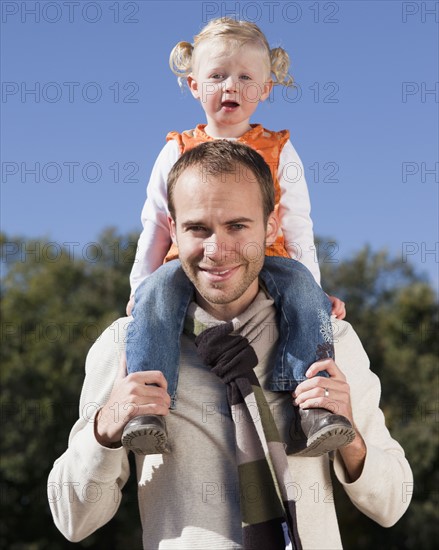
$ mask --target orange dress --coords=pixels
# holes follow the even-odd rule
[[[284,130],[277,132],[267,130],[260,125],[252,125],[251,129],[235,141],[249,146],[258,152],[264,159],[270,168],[274,182],[275,192],[275,215],[278,214],[281,191],[277,175],[278,171],[280,155],[283,147],[289,138],[289,130]],[[177,141],[179,147],[180,155],[202,143],[216,139],[207,135],[204,129],[206,125],[201,123],[193,130],[184,131],[183,133],[173,132],[168,133],[167,137],[167,141],[173,140]],[[285,240],[279,224],[279,229],[275,242],[266,247],[265,254],[268,256],[278,256],[287,258],[291,258],[285,247]],[[165,262],[178,258],[178,247],[173,243],[165,258]]]

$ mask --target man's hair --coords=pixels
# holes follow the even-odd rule
[[[264,222],[266,223],[275,206],[275,198],[273,178],[269,167],[261,155],[248,146],[229,140],[218,139],[213,141],[203,143],[183,154],[173,166],[168,176],[167,194],[169,211],[173,220],[177,220],[174,201],[174,191],[176,183],[183,172],[190,168],[198,168],[202,181],[206,182],[206,176],[214,177],[232,173],[236,175],[236,185],[249,180],[249,173],[255,178],[259,186],[261,192]]]

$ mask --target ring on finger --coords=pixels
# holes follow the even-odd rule
[[[328,388],[324,388],[324,397],[327,398],[329,397],[329,390]]]

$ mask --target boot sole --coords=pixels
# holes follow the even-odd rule
[[[329,452],[334,451],[349,444],[354,440],[356,433],[354,428],[343,425],[341,426],[331,426],[329,429],[325,428],[319,431],[310,438],[307,442],[307,447],[303,450],[295,454],[294,456],[307,457],[316,457],[321,456]]]
[[[167,433],[156,426],[147,426],[136,427],[123,433],[121,441],[122,445],[128,450],[132,451],[136,454],[142,455],[159,454],[169,453]]]

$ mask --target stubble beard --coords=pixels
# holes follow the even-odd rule
[[[217,305],[226,305],[238,300],[258,277],[263,265],[263,261],[259,260],[255,260],[250,262],[246,261],[240,263],[241,266],[245,266],[245,271],[239,281],[237,281],[236,286],[228,289],[225,294],[219,292],[231,282],[217,283],[211,283],[208,287],[200,281],[199,274],[198,263],[194,264],[188,261],[181,261],[183,269],[199,294],[206,302]]]

